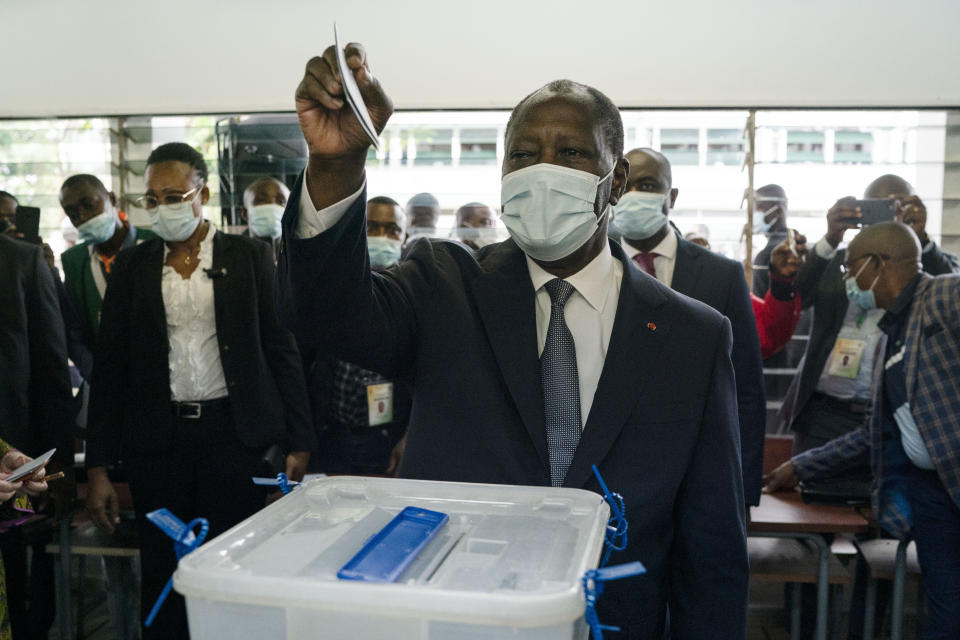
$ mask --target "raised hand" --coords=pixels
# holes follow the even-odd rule
[[[860,218],[862,218],[862,213],[856,203],[855,197],[849,196],[837,201],[827,214],[827,232],[825,236],[827,240],[834,248],[839,245],[846,230],[858,228]]]
[[[371,142],[347,103],[344,93],[345,88],[338,70],[335,47],[326,48],[322,56],[312,58],[307,64],[304,76],[296,91],[296,108],[300,125],[309,149],[311,159],[335,158],[346,155],[365,154]],[[382,132],[393,110],[391,101],[370,71],[364,48],[359,43],[350,43],[344,48],[347,67],[352,71],[377,133]]]
[[[776,246],[771,253],[770,268],[771,274],[780,277],[789,279],[795,276],[803,264],[805,256],[807,252],[806,237],[793,230],[789,230],[788,233],[794,233],[796,254],[792,250],[788,241],[785,241]]]

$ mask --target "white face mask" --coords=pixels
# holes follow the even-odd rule
[[[401,257],[402,251],[402,240],[390,238],[383,236],[367,236],[367,242],[368,252],[372,268],[377,269],[384,269],[397,263]]]
[[[500,241],[498,229],[494,227],[460,227],[455,229],[451,232],[451,236],[463,242],[468,242],[480,248]]]
[[[541,163],[506,174],[501,180],[501,219],[516,243],[531,258],[547,262],[552,262],[567,257],[585,244],[596,231],[609,207],[605,207],[602,215],[598,219],[594,210],[600,184],[612,176],[613,169],[602,178],[591,173],[547,163]]]
[[[652,237],[662,229],[668,222],[667,216],[663,212],[663,205],[666,198],[665,194],[637,191],[631,191],[623,195],[613,209],[613,217],[611,223],[611,228],[629,240],[644,240]]]
[[[149,211],[153,231],[164,240],[168,242],[178,242],[183,241],[190,237],[196,229],[201,220],[200,216],[195,216],[192,201],[176,208],[170,205],[159,205],[154,209]]]
[[[248,215],[248,225],[252,235],[263,238],[265,237],[276,238],[280,236],[282,231],[281,221],[284,210],[284,206],[274,203],[258,205],[252,206]]]
[[[109,201],[104,203],[104,211],[83,223],[77,228],[78,238],[82,241],[94,244],[100,244],[106,242],[112,238],[115,234],[118,221],[115,207]]]

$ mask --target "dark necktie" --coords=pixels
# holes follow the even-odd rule
[[[573,458],[581,433],[581,414],[579,381],[574,340],[564,318],[564,306],[575,288],[563,279],[553,279],[544,285],[551,298],[551,315],[544,348],[541,357],[541,375],[543,387],[547,438],[550,463],[551,485],[557,487],[562,486],[568,469]]]
[[[639,252],[634,255],[633,259],[645,272],[654,277],[656,277],[656,272],[654,264],[654,258],[660,254],[652,252]]]

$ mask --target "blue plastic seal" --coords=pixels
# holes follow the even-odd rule
[[[339,579],[375,582],[394,582],[448,521],[450,517],[444,513],[410,506],[405,508],[363,546],[337,573]]]
[[[608,522],[605,536],[606,550],[600,564],[601,567],[607,566],[612,551],[622,551],[626,549],[628,537],[627,538],[628,524],[623,497],[618,493],[611,493],[600,473],[596,465],[592,465],[592,469],[604,494],[604,499],[608,504],[611,510],[611,516]]]
[[[209,521],[204,518],[196,518],[188,524],[184,523],[165,507],[146,514],[146,518],[160,529],[174,541],[174,549],[178,560],[194,550],[203,543],[209,531]],[[144,624],[149,627],[172,590],[173,582],[173,576],[171,575],[150,612]],[[196,534],[193,529],[199,525],[199,530]]]
[[[644,574],[646,570],[641,562],[632,562],[624,564],[589,570],[585,573],[582,579],[586,604],[585,613],[585,621],[590,626],[593,640],[603,640],[603,631],[620,631],[618,627],[601,624],[595,607],[597,600],[602,593],[606,582]]]

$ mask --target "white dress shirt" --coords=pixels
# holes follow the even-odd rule
[[[204,270],[212,268],[214,227],[211,222],[205,238],[201,241],[197,267],[186,280],[170,266],[164,265],[162,271],[162,296],[164,305],[169,345],[169,372],[172,400],[178,402],[205,401],[228,396],[227,386],[220,358],[216,327],[213,282]],[[164,245],[163,261],[167,258],[170,248]]]
[[[654,259],[655,276],[659,281],[667,286],[671,286],[675,266],[678,243],[677,236],[672,227],[658,245],[650,251],[657,254]],[[631,261],[640,251],[629,244],[625,239],[621,239],[621,245]]]
[[[587,421],[604,363],[615,318],[624,265],[612,256],[608,243],[602,252],[579,272],[565,279],[576,289],[565,304],[564,317],[575,343],[581,402],[581,427]],[[315,236],[336,224],[362,192],[364,186],[347,198],[318,212],[309,196],[304,179],[295,234],[298,238],[307,238]],[[549,294],[543,286],[554,277],[527,256],[527,265],[536,294],[535,305],[538,345],[538,353],[542,353],[550,320],[551,307]],[[672,256],[676,254],[676,240],[674,235]],[[672,275],[672,258],[670,271]]]

